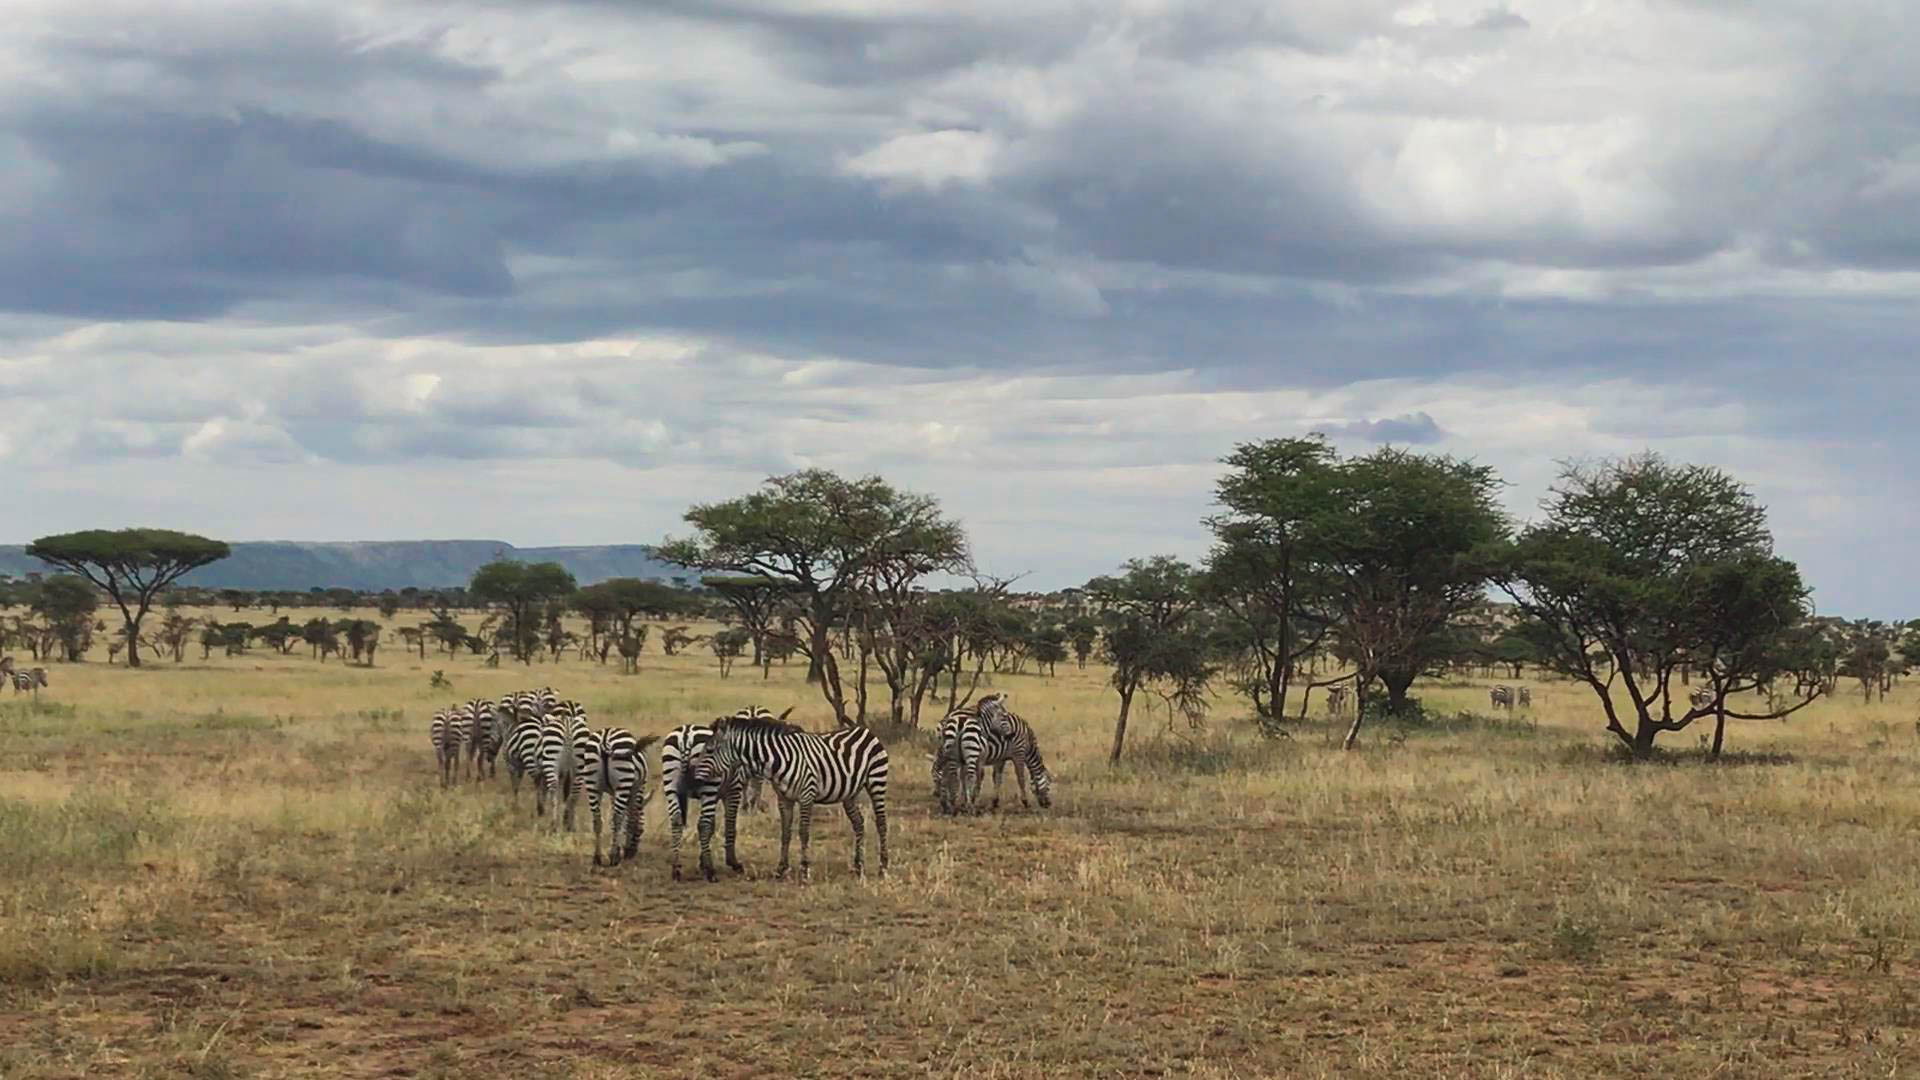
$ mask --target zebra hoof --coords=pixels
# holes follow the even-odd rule
[[[711,868],[707,868],[704,873],[705,880],[710,883],[717,882],[717,873]]]
[[[671,879],[674,881],[679,881],[683,880],[682,871],[680,867],[676,866],[671,869]]]
[[[593,865],[597,867],[606,865],[602,857],[599,853],[596,853],[593,859]]]

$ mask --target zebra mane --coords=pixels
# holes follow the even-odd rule
[[[711,726],[716,736],[723,731],[734,730],[750,733],[779,734],[804,733],[805,729],[797,724],[785,721],[760,717],[745,717],[725,716],[716,718]]]

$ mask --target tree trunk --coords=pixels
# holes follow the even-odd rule
[[[1643,716],[1631,745],[1632,756],[1637,760],[1647,760],[1651,758],[1658,731],[1647,717]]]
[[[1723,745],[1726,717],[1725,704],[1722,700],[1716,710],[1715,727],[1708,759],[1716,761],[1720,759]]]
[[[1408,692],[1416,674],[1414,671],[1383,670],[1379,675],[1388,692],[1387,712],[1392,715],[1398,715],[1404,711],[1407,703]]]
[[[1353,704],[1354,712],[1353,719],[1342,745],[1342,750],[1352,750],[1356,744],[1367,710],[1370,697],[1369,692],[1375,673],[1364,671],[1356,672]]]
[[[1110,762],[1117,763],[1121,760],[1133,692],[1124,690],[1120,692],[1121,706],[1117,718],[1110,758]]]
[[[122,608],[126,621],[126,631],[128,642],[128,667],[137,668],[141,666],[138,647],[139,635],[139,627],[144,611],[137,615],[128,612],[123,604]]]

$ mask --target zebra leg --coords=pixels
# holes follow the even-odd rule
[[[808,799],[800,801],[797,809],[800,841],[800,881],[810,881],[810,827],[814,803]]]
[[[684,799],[675,793],[667,796],[668,823],[670,830],[671,870],[672,880],[682,880],[681,846],[685,823],[685,815],[686,809]]]
[[[699,822],[697,827],[701,850],[700,861],[702,873],[706,881],[713,882],[717,879],[711,849],[718,800],[717,797],[703,797]],[[731,843],[727,851],[731,856]]]
[[[1015,760],[1013,764],[1013,772],[1023,809],[1032,809],[1027,793],[1028,779],[1028,772],[1027,767],[1023,761]]]
[[[629,859],[637,858],[638,849],[644,830],[644,821],[645,799],[630,798],[626,800],[626,840],[623,850],[623,857]]]
[[[745,869],[737,857],[736,849],[737,831],[737,823],[742,793],[741,787],[737,786],[729,792],[723,791],[721,797],[724,803],[724,840],[726,865],[736,874],[743,873]]]
[[[596,785],[589,788],[586,794],[594,833],[594,845],[593,866],[604,866],[601,848],[602,833],[601,810],[602,795]],[[617,811],[616,809],[615,826],[617,830]]]
[[[878,851],[878,876],[885,878],[889,864],[886,795],[884,787],[869,790],[869,794],[874,816]]]
[[[1005,761],[995,762],[993,769],[993,777],[995,781],[995,791],[989,808],[998,811],[1000,804],[1004,781]]]
[[[863,857],[864,835],[864,824],[863,817],[857,803],[858,790],[844,802],[844,808],[852,830],[854,840],[853,869],[856,875],[864,878],[864,861]],[[803,845],[803,867],[805,849]]]
[[[781,854],[774,876],[784,878],[789,870],[789,858],[791,838],[795,812],[794,801],[783,794],[779,794],[779,809],[781,820]]]

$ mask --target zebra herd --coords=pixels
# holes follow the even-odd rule
[[[809,878],[811,826],[816,805],[840,803],[854,832],[853,870],[865,874],[865,820],[858,802],[864,794],[873,811],[879,874],[888,871],[888,750],[872,731],[859,725],[812,733],[763,708],[746,708],[707,723],[684,724],[663,735],[638,738],[622,727],[591,728],[584,707],[545,687],[507,695],[498,701],[473,700],[433,713],[429,732],[443,787],[494,777],[503,751],[515,807],[523,778],[533,783],[535,818],[551,815],[552,829],[573,831],[576,803],[585,794],[594,826],[594,865],[613,865],[635,857],[643,831],[649,776],[645,750],[660,743],[660,788],[668,809],[672,877],[681,880],[683,828],[696,803],[701,872],[708,882],[716,879],[711,840],[723,808],[724,862],[735,873],[745,870],[735,852],[739,809],[758,807],[763,783],[774,787],[781,820],[781,854],[776,876],[789,873],[792,833],[799,831],[799,877]],[[997,809],[1005,766],[1011,763],[1024,807],[1029,779],[1041,808],[1051,807],[1052,781],[1032,727],[1010,709],[1003,694],[948,712],[938,730],[938,753],[931,753],[935,797],[946,812],[977,811],[983,769],[993,767]],[[601,800],[610,800],[611,845],[602,861]]]
[[[0,657],[0,684],[10,683],[16,694],[31,691],[37,697],[39,689],[49,685],[46,669],[38,666],[25,670],[18,670],[13,656]]]
[[[756,808],[763,783],[771,783],[778,797],[782,835],[779,877],[789,873],[791,838],[797,821],[800,838],[800,877],[810,877],[810,834],[815,805],[841,803],[854,832],[853,869],[864,873],[864,818],[856,802],[864,794],[873,808],[880,874],[885,875],[889,860],[887,830],[887,749],[868,728],[854,727],[823,733],[809,732],[762,708],[748,708],[704,724],[683,724],[663,736],[637,737],[622,727],[590,727],[584,707],[545,688],[507,695],[498,701],[475,700],[435,712],[429,730],[443,786],[496,776],[496,759],[504,751],[515,806],[523,777],[533,782],[536,818],[551,815],[553,829],[572,831],[578,798],[585,794],[594,828],[594,865],[613,865],[635,857],[643,831],[649,779],[645,749],[660,742],[661,784],[670,822],[673,878],[681,879],[681,841],[688,814],[697,800],[702,872],[709,882],[716,878],[710,845],[719,808],[725,808],[725,858],[730,870],[743,871],[736,853],[737,816],[743,802]],[[612,843],[603,861],[600,804],[610,800]]]
[[[1516,687],[1502,684],[1490,687],[1490,707],[1495,708],[1503,708],[1510,712],[1517,706],[1530,709],[1532,705],[1531,690],[1527,686]]]

